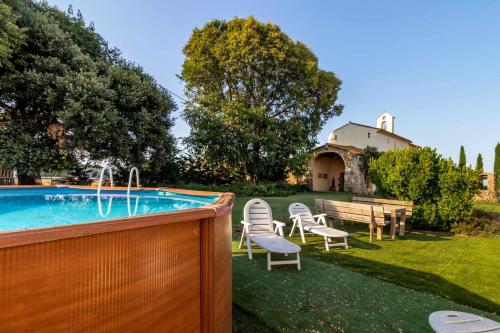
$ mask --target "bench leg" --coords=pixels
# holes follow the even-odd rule
[[[331,250],[329,249],[329,245],[328,238],[326,237],[324,237],[325,245],[327,251]]]
[[[383,226],[381,225],[377,225],[377,240],[382,240],[383,230]]]
[[[390,230],[391,239],[395,239],[396,230],[397,216],[394,211],[391,211],[391,215]]]
[[[347,236],[344,237],[345,249],[348,249]]]
[[[404,236],[405,232],[405,216],[402,216],[400,221],[399,236]]]
[[[374,228],[373,223],[369,223],[369,238],[370,242],[373,242],[374,230]]]
[[[267,268],[269,272],[271,269],[271,253],[269,252],[267,252]]]
[[[301,265],[299,252],[297,252],[297,269],[300,270],[301,270]]]

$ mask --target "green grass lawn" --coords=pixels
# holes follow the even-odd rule
[[[405,237],[394,241],[386,237],[381,241],[369,242],[367,225],[346,225],[345,229],[350,233],[350,249],[336,249],[326,253],[320,237],[308,237],[308,244],[303,245],[303,271],[298,272],[292,267],[279,267],[270,272],[266,272],[264,255],[256,255],[254,260],[250,261],[237,249],[243,205],[249,198],[240,197],[236,199],[233,215],[234,235],[234,285],[235,321],[250,322],[250,331],[300,331],[321,332],[325,331],[368,332],[428,331],[427,316],[433,311],[440,309],[462,309],[466,311],[480,313],[478,309],[493,313],[500,313],[500,284],[498,279],[500,263],[500,239],[481,237],[457,237],[450,234],[416,231],[409,231]],[[317,193],[306,193],[283,198],[265,198],[271,205],[275,219],[288,222],[288,205],[293,202],[303,202],[313,210],[315,198],[330,198],[338,200],[349,200],[351,196],[347,194]],[[235,327],[235,331],[245,332],[246,324],[241,327]],[[293,241],[299,243],[298,237],[293,237]],[[498,321],[499,317],[488,316]],[[280,311],[288,316],[282,317]]]

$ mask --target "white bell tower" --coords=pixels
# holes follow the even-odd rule
[[[395,117],[390,114],[386,112],[385,112],[378,116],[377,121],[376,127],[387,131],[393,133],[395,129],[394,122]]]

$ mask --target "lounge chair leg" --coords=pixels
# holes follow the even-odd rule
[[[344,237],[345,249],[348,249],[347,237]]]
[[[297,269],[300,270],[301,270],[300,256],[298,251],[297,253]]]
[[[294,222],[292,226],[291,233],[290,231],[289,237],[292,237],[296,226],[296,220],[294,220]]]
[[[249,259],[252,259],[251,242],[251,241],[249,237],[248,236],[247,234],[247,250]]]
[[[269,252],[267,252],[267,268],[269,272],[271,269],[271,253]]]
[[[242,233],[239,245],[239,249],[243,248],[242,247],[245,235],[245,227],[242,232]]]
[[[324,237],[326,250],[329,251],[330,249],[329,250],[329,245],[328,238],[326,237]]]
[[[306,242],[304,234],[304,231],[302,227],[299,227],[301,237],[302,243],[304,243],[305,245]]]

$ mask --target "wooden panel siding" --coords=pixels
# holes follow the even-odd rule
[[[214,204],[194,209],[102,222],[51,228],[0,233],[0,333],[45,332],[186,332],[229,333],[231,329],[231,213],[233,194],[218,194],[222,197]]]

